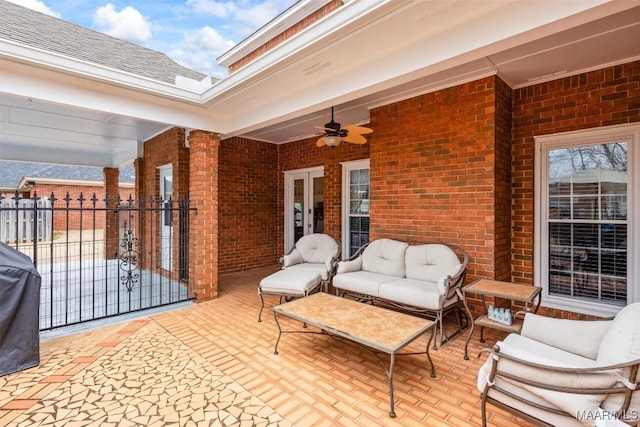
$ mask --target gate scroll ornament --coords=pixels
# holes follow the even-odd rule
[[[138,263],[139,253],[133,248],[138,246],[138,239],[134,237],[133,229],[127,228],[124,232],[124,236],[120,245],[124,250],[119,257],[119,269],[123,272],[119,279],[125,287],[130,294],[139,280]]]

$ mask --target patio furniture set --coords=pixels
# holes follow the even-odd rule
[[[470,325],[465,344],[464,358],[468,361],[467,346],[476,326],[481,326],[480,341],[484,342],[484,328],[488,327],[508,332],[507,336],[492,347],[482,350],[489,356],[478,372],[477,385],[481,398],[482,425],[487,426],[487,403],[492,404],[536,425],[547,426],[611,426],[640,425],[640,393],[634,393],[638,387],[640,362],[640,302],[621,309],[614,319],[586,321],[549,318],[536,314],[541,302],[541,288],[485,279],[480,279],[463,288],[468,256],[460,247],[438,243],[411,244],[390,239],[375,240],[363,246],[349,259],[340,262],[339,243],[325,234],[312,234],[300,238],[292,251],[281,259],[282,269],[262,280],[258,290],[261,301],[259,321],[264,307],[263,295],[278,295],[281,301],[273,310],[278,332],[274,350],[276,355],[283,333],[317,333],[354,343],[373,353],[383,365],[389,382],[390,416],[395,418],[393,380],[394,356],[425,354],[430,364],[432,378],[437,374],[429,350],[432,341],[435,350],[438,328],[442,345]],[[518,303],[522,310],[511,315],[511,323],[489,315],[487,299]],[[468,293],[480,296],[485,309],[483,314],[475,319],[467,303]],[[406,346],[429,332],[425,352],[400,353]],[[457,330],[450,336],[445,333],[443,318],[450,311],[457,318]],[[303,329],[282,330],[279,315],[303,322]],[[380,357],[380,353],[390,355],[388,364]],[[335,296],[328,293],[330,284],[335,290]]]

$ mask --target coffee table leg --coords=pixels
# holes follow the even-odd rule
[[[391,352],[390,358],[389,373],[388,371],[389,381],[390,406],[390,410],[389,415],[391,418],[395,418],[396,414],[394,410],[394,400],[393,379],[393,375],[394,363],[395,355]]]
[[[429,348],[431,343],[431,340],[435,339],[434,336],[436,334],[430,334],[430,337],[427,343],[426,352],[427,357],[429,362],[431,366],[431,372],[430,376],[433,378],[437,377],[436,376],[435,370],[435,366],[432,360],[429,352]],[[434,326],[434,330],[436,328],[435,324]]]
[[[472,336],[474,330],[475,324],[475,322],[472,314],[468,306],[466,299],[466,293],[463,299],[463,302],[468,315],[470,323],[471,323],[469,332],[465,343],[464,352],[464,358],[465,360],[469,360],[468,353],[468,344]]]
[[[277,355],[278,355],[278,351],[277,350],[280,339],[282,334],[282,330],[278,320],[277,314],[274,310],[274,316],[275,322],[277,326],[279,332],[278,337],[275,344],[274,350],[274,354]]]

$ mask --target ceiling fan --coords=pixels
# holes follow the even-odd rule
[[[321,147],[326,145],[332,147],[336,147],[343,141],[355,144],[364,144],[367,142],[366,138],[362,135],[371,133],[373,130],[366,127],[350,125],[341,128],[341,124],[334,121],[334,107],[331,107],[331,121],[323,126],[325,127],[314,126],[325,131],[325,135],[318,139],[316,146]]]

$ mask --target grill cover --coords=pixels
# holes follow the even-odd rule
[[[8,374],[39,365],[39,311],[41,278],[30,258],[14,249],[4,243],[0,242],[0,376]]]

